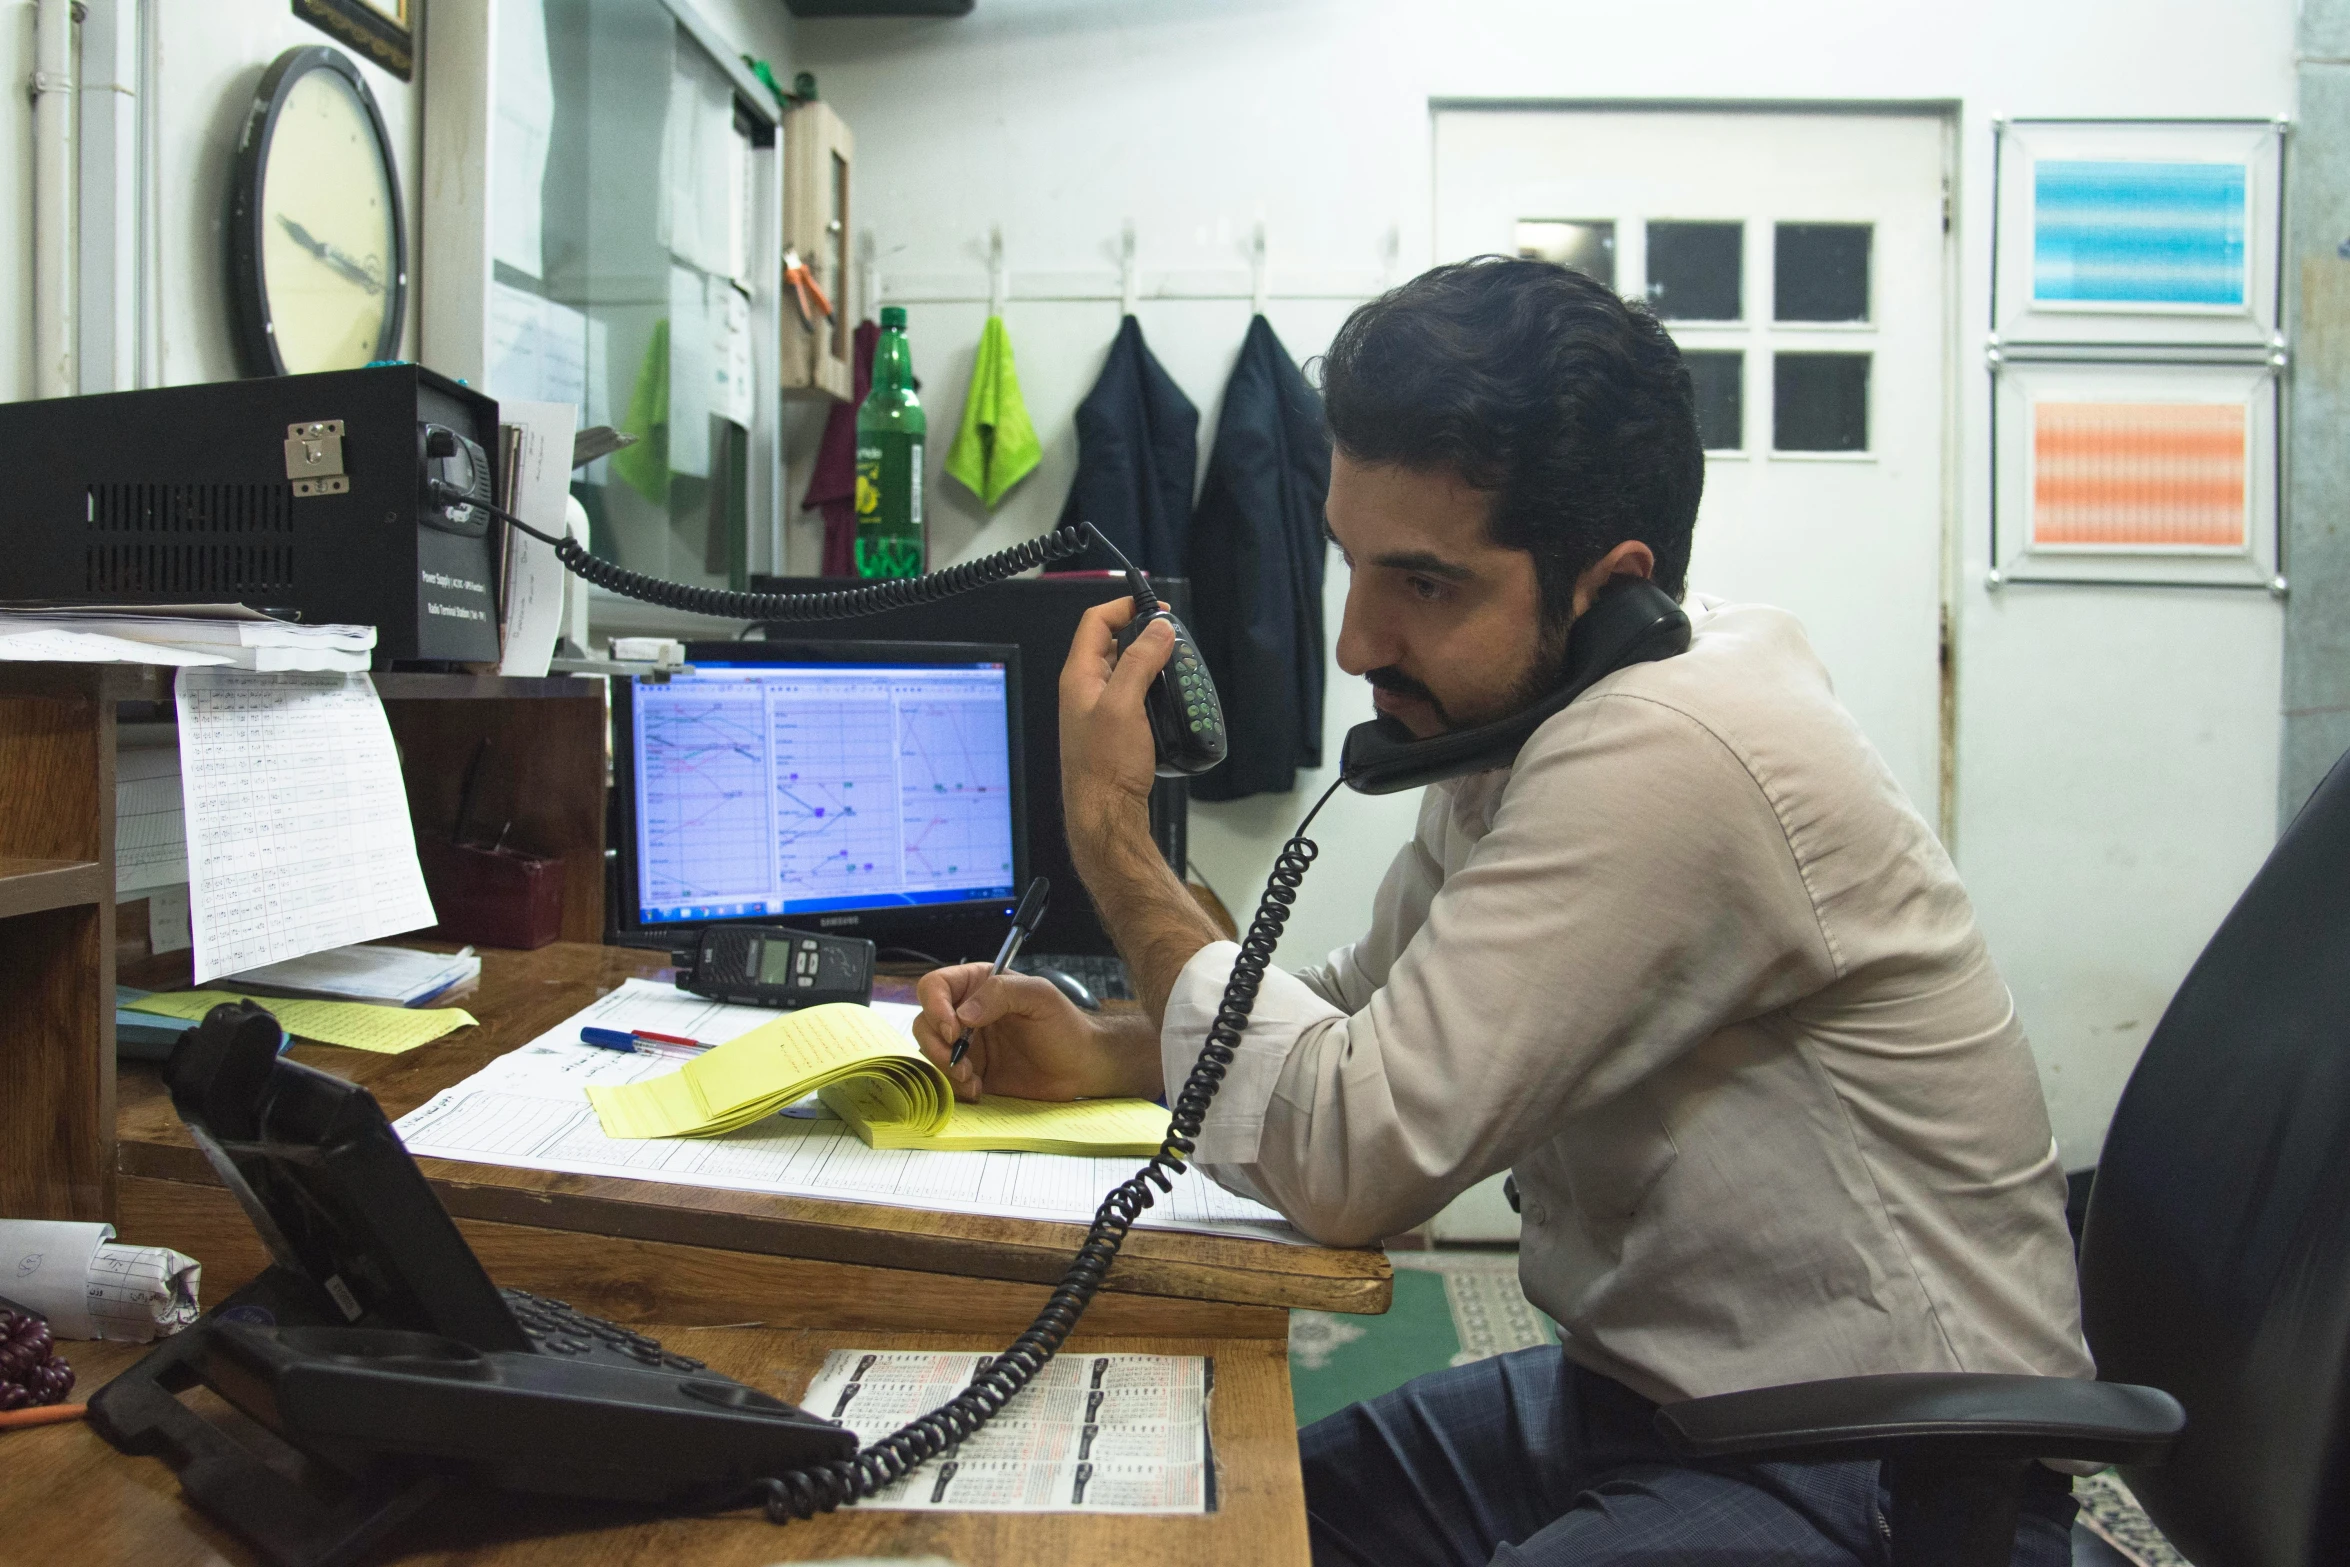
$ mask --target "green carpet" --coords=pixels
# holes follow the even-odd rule
[[[1307,1425],[1350,1404],[1386,1393],[1417,1376],[1519,1348],[1557,1342],[1551,1322],[1527,1302],[1517,1282],[1514,1252],[1391,1252],[1395,1270],[1393,1304],[1386,1314],[1374,1317],[1292,1311],[1290,1365],[1298,1422]]]

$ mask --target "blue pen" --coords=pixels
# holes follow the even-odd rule
[[[591,1027],[582,1027],[580,1038],[583,1043],[624,1053],[636,1053],[637,1045],[631,1033],[625,1030]]]

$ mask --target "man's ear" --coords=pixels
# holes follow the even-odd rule
[[[1639,540],[1626,540],[1610,550],[1577,579],[1573,597],[1573,613],[1578,619],[1588,610],[1594,598],[1613,578],[1629,576],[1644,580],[1653,579],[1656,558],[1649,546]]]

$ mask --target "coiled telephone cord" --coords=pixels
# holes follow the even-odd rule
[[[1080,1247],[1034,1323],[964,1389],[943,1405],[843,1460],[788,1471],[753,1483],[769,1519],[777,1524],[810,1517],[873,1496],[952,1445],[971,1436],[1032,1381],[1064,1343],[1101,1285],[1136,1220],[1186,1170],[1205,1116],[1231,1064],[1306,871],[1319,853],[1306,831],[1338,786],[1335,780],[1306,815],[1280,852],[1240,949],[1202,1048],[1171,1110],[1169,1130],[1156,1156],[1105,1196]]]

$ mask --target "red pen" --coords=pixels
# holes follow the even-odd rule
[[[670,1035],[640,1028],[630,1030],[632,1037],[640,1040],[699,1049],[708,1048],[702,1042],[689,1037]]]

